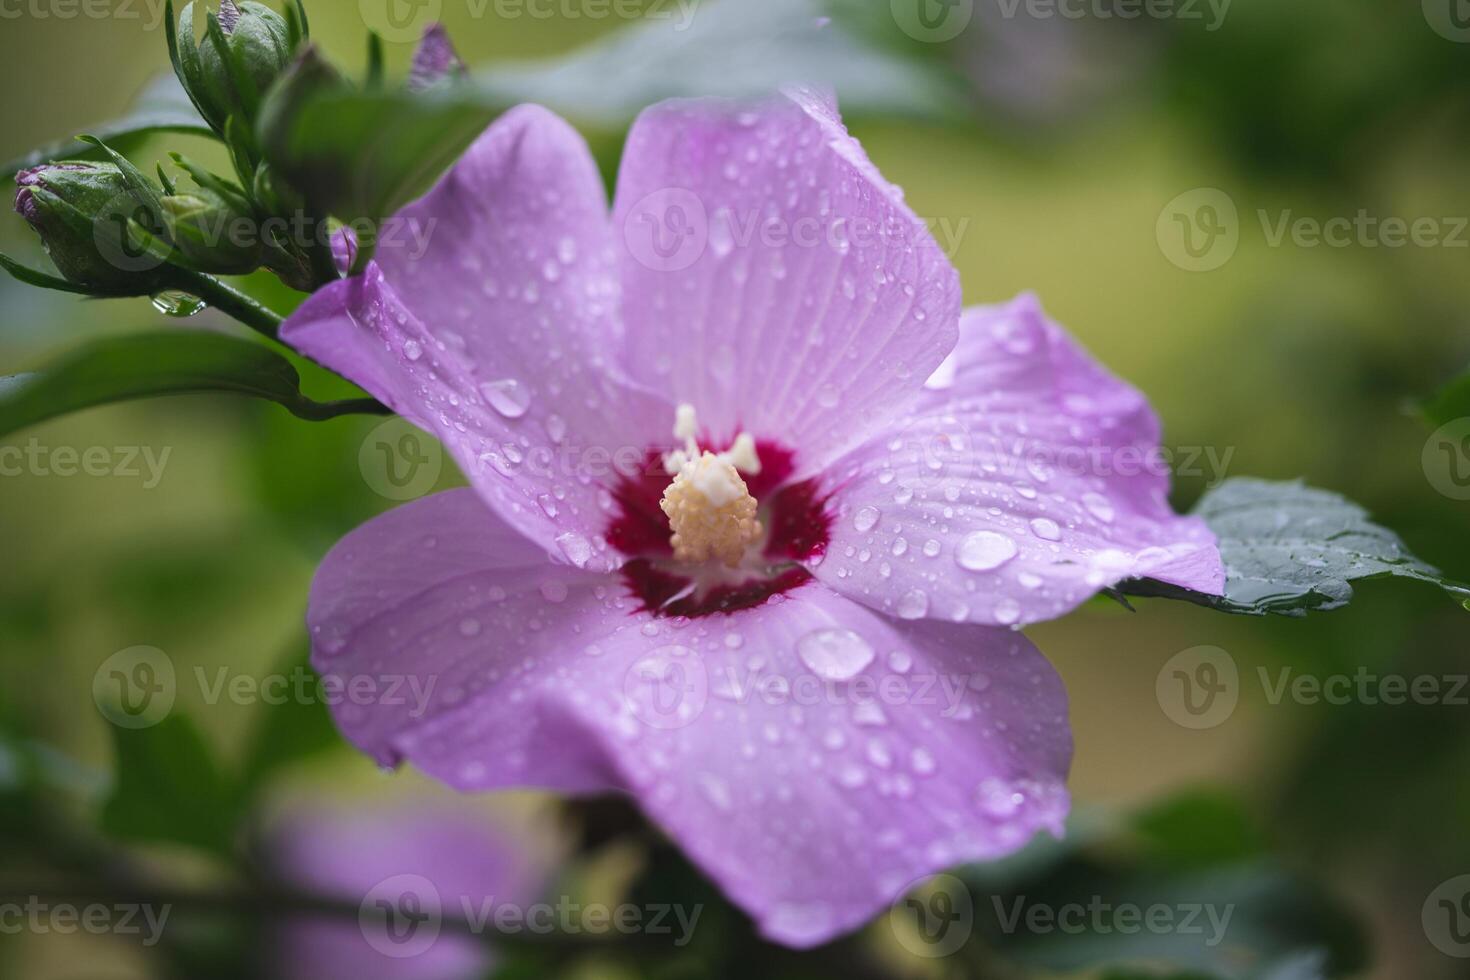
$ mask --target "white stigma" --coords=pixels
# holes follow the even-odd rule
[[[762,535],[762,526],[756,518],[757,502],[739,473],[757,474],[761,467],[753,438],[745,432],[738,436],[729,450],[721,453],[700,450],[696,440],[698,425],[695,409],[689,404],[678,405],[673,433],[685,446],[664,455],[664,467],[673,478],[659,505],[670,521],[672,546],[677,560],[698,563],[715,557],[731,568],[739,564],[748,546]]]

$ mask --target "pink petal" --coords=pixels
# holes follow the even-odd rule
[[[281,336],[299,350],[353,380],[443,441],[472,483],[501,515],[547,548],[582,555],[606,523],[598,504],[599,488],[613,484],[618,467],[639,467],[652,440],[666,436],[673,410],[619,383],[605,353],[615,341],[616,279],[602,184],[584,142],[567,124],[543,109],[527,106],[506,113],[480,137],[435,189],[384,224],[375,262],[364,275],[319,291],[283,327]],[[612,559],[595,555],[578,561],[606,567]]]
[[[1061,680],[1019,633],[933,623],[902,624],[868,611],[813,583],[756,609],[689,622],[630,615],[630,603],[606,579],[551,565],[462,490],[406,505],[354,532],[322,563],[310,608],[317,667],[330,682],[376,689],[384,675],[416,679],[416,690],[434,686],[423,710],[385,703],[340,705],[335,716],[349,738],[384,762],[404,759],[461,790],[531,785],[571,791],[626,790],[777,942],[811,946],[864,923],[920,877],[959,862],[1010,854],[1041,828],[1058,832],[1068,806],[1064,782],[1072,747]]]
[[[797,91],[759,106],[708,100],[664,102],[643,112],[628,135],[612,222],[622,249],[627,372],[650,389],[694,405],[711,441],[722,444],[742,429],[799,449],[798,477],[808,475],[894,418],[954,344],[960,300],[957,272],[897,189],[882,178],[844,128],[831,101]]]
[[[1025,294],[1008,305],[967,310],[955,356],[932,379],[919,410],[833,468],[837,514],[826,559],[814,574],[841,593],[902,618],[930,617],[1003,625],[1034,622],[1062,615],[1102,589],[1130,577],[1149,576],[1218,595],[1225,577],[1213,536],[1198,518],[1176,516],[1168,504],[1169,472],[1158,454],[1160,425],[1143,395],[1107,372],[1043,313],[1035,298]]]

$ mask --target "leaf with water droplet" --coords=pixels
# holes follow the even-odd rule
[[[1133,579],[1119,587],[1126,594],[1181,599],[1231,613],[1255,615],[1276,614],[1299,616],[1310,610],[1331,610],[1347,604],[1353,593],[1350,582],[1388,576],[1409,578],[1437,585],[1463,601],[1470,597],[1470,587],[1450,579],[1409,552],[1397,534],[1371,522],[1366,510],[1337,494],[1307,486],[1299,481],[1276,482],[1238,477],[1205,495],[1194,510],[1216,535],[1227,575],[1224,596],[1213,596],[1150,579]]]

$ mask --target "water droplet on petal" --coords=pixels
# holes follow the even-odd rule
[[[480,384],[480,393],[493,409],[506,418],[515,419],[525,415],[530,403],[530,391],[516,379],[504,379]]]
[[[1005,535],[990,531],[978,531],[970,534],[963,540],[956,551],[956,561],[961,567],[971,571],[985,571],[999,567],[1016,556],[1018,549],[1014,541]]]
[[[1036,536],[1045,540],[1054,541],[1059,540],[1061,536],[1060,528],[1056,522],[1048,518],[1036,518],[1030,521],[1031,530]]]
[[[903,619],[919,619],[927,614],[929,603],[928,595],[922,590],[914,589],[904,594],[900,599],[897,606],[897,615]]]
[[[824,679],[834,681],[845,681],[857,675],[873,661],[875,654],[871,646],[858,634],[850,630],[838,628],[826,628],[813,631],[800,638],[797,643],[797,653],[805,664],[815,673]]]
[[[591,545],[585,537],[575,532],[567,532],[557,536],[556,543],[566,558],[579,568],[585,567],[592,554]]]
[[[859,532],[866,532],[872,529],[877,523],[880,517],[880,511],[875,507],[868,505],[860,508],[856,511],[853,521],[854,528]]]

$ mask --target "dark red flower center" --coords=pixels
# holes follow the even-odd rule
[[[759,502],[758,516],[767,533],[759,554],[734,571],[684,563],[674,559],[669,521],[659,504],[671,481],[663,466],[663,448],[650,448],[639,474],[620,475],[611,491],[615,504],[606,535],[609,543],[629,558],[620,572],[632,595],[640,601],[642,609],[659,616],[694,617],[756,607],[772,596],[800,586],[812,577],[800,563],[822,555],[829,540],[831,518],[826,509],[827,498],[814,478],[793,483],[794,453],[777,443],[756,440],[761,472],[744,477],[749,493]],[[702,446],[717,453],[729,447]]]

